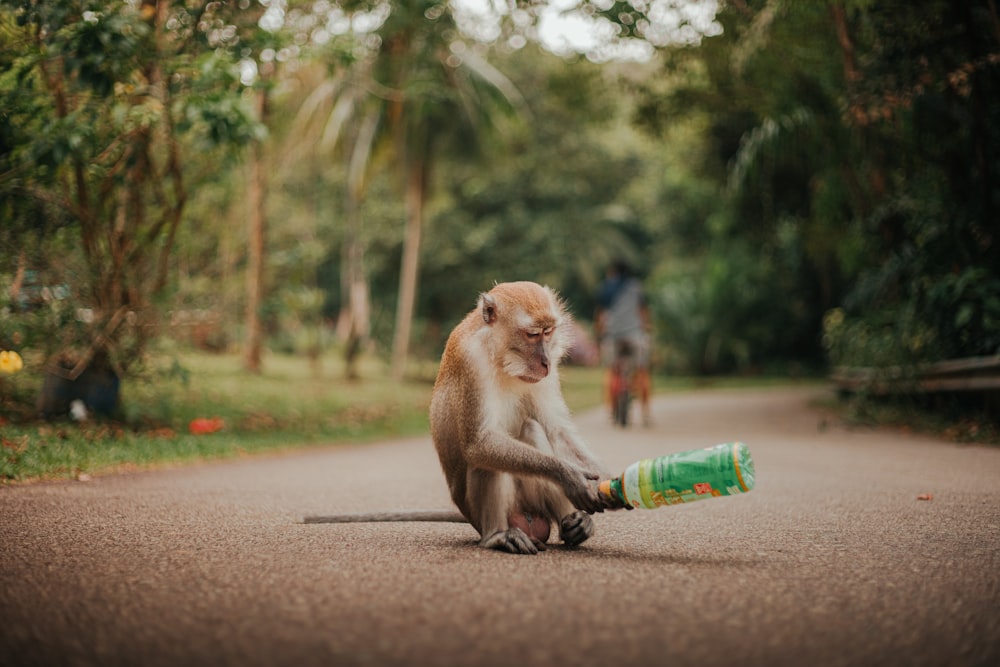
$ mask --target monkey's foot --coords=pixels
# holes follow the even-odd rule
[[[526,533],[519,528],[513,527],[503,531],[498,531],[482,539],[479,544],[481,547],[499,550],[514,554],[522,554],[527,555],[536,554],[541,550],[545,550],[544,544],[536,540],[532,540]]]
[[[560,520],[560,536],[563,542],[568,546],[572,547],[580,545],[594,534],[594,524],[592,518],[585,512],[579,510],[567,515]]]
[[[545,517],[528,512],[513,511],[508,517],[508,526],[511,528],[519,528],[537,545],[546,543],[550,535],[551,527],[550,521]]]

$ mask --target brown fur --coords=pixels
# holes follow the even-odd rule
[[[460,511],[481,534],[481,546],[519,553],[534,553],[543,546],[549,532],[533,528],[530,536],[517,526],[541,521],[558,523],[563,542],[576,546],[591,536],[594,525],[588,514],[605,509],[595,482],[603,475],[602,466],[589,452],[571,420],[559,387],[558,362],[569,347],[569,315],[553,290],[530,282],[502,283],[480,297],[477,306],[454,329],[446,345],[433,394],[430,415],[432,436],[452,498]]]

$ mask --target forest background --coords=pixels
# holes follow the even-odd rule
[[[74,381],[101,387],[149,374],[179,348],[239,354],[246,372],[261,373],[271,352],[318,360],[335,349],[350,376],[365,376],[364,358],[382,359],[395,382],[436,361],[449,330],[495,281],[534,279],[562,292],[586,340],[598,282],[610,261],[625,257],[645,280],[654,316],[656,372],[666,375],[822,375],[837,367],[864,367],[894,378],[933,362],[1000,355],[1000,17],[994,0],[968,2],[843,0],[685,1],[297,0],[54,2],[0,0],[0,350],[18,353],[18,368],[4,356],[0,387],[4,422],[21,423],[36,411],[64,415]],[[995,401],[964,392],[946,403],[988,411]],[[551,30],[559,22],[589,29],[568,36]],[[578,362],[593,361],[582,345]]]

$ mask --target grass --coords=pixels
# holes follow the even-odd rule
[[[370,362],[363,367],[363,381],[347,382],[338,361],[325,358],[321,373],[304,358],[269,355],[259,376],[243,371],[238,357],[226,355],[184,354],[175,359],[162,359],[158,369],[141,378],[127,380],[122,387],[123,419],[119,421],[92,420],[79,424],[68,421],[43,422],[16,418],[11,399],[0,404],[0,426],[0,482],[60,478],[171,465],[321,444],[333,444],[426,434],[431,380],[393,383],[378,363]],[[40,382],[27,372],[6,380],[7,394],[24,403],[36,395]],[[224,426],[219,432],[197,435],[189,433],[189,424],[196,418],[220,418]]]

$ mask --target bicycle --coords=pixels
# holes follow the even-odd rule
[[[609,391],[612,403],[612,413],[614,425],[624,428],[628,428],[633,392],[632,388],[635,372],[635,357],[633,347],[628,341],[622,340],[615,345],[614,358],[610,367]]]

